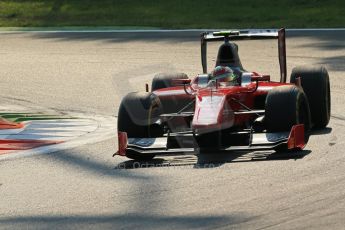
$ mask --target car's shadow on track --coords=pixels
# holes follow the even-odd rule
[[[328,134],[332,132],[332,127],[327,127],[325,128],[316,130],[312,130],[311,135],[321,135]]]
[[[277,152],[269,151],[271,152],[235,152],[226,154],[222,153],[211,154],[213,153],[194,155],[187,155],[163,157],[158,157],[148,161],[142,161],[130,160],[119,163],[114,169],[135,169],[142,168],[165,167],[184,167],[184,166],[196,168],[212,168],[219,167],[227,163],[241,163],[257,161],[263,161],[286,160],[295,160],[302,159],[312,152],[309,150],[303,150],[301,151]]]

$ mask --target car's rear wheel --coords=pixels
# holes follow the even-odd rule
[[[188,76],[184,73],[159,73],[154,76],[151,87],[151,91],[153,91],[164,88],[172,87],[173,85],[173,80],[178,79],[188,79]]]
[[[305,130],[305,143],[309,140],[310,123],[310,112],[309,107],[308,100],[306,96],[302,90],[296,86],[292,85],[287,85],[285,86],[279,86],[271,90],[268,94],[266,99],[265,112],[265,125],[268,132],[281,132],[290,131],[293,125],[300,124],[304,124]],[[279,149],[280,150],[284,150],[287,148]]]
[[[295,67],[292,71],[290,79],[290,83],[296,83],[296,79],[300,77],[302,87],[308,99],[310,108],[312,122],[315,128],[322,128],[326,127],[329,122],[330,118],[331,105],[330,88],[329,76],[327,71],[325,67],[321,66],[298,66],[300,67]]]
[[[128,94],[123,98],[119,108],[118,115],[118,131],[125,132],[127,133],[128,138],[139,138],[158,137],[163,135],[163,131],[161,127],[156,123],[159,118],[159,116],[162,112],[162,110],[159,98],[155,95],[151,93],[143,93],[136,92]],[[152,154],[141,154],[129,151],[126,156],[132,159],[139,160],[147,160],[151,159],[156,155]]]
[[[182,109],[186,109],[183,111],[193,111],[193,105],[189,106],[187,106],[193,99],[193,97],[188,97],[188,95],[182,96],[181,98],[181,95],[177,96],[173,94],[169,94],[164,95],[160,95],[160,99],[164,113],[168,114],[169,113],[176,113],[182,110]],[[152,82],[152,86],[151,88],[153,92],[156,90],[165,88],[174,87],[173,80],[180,79],[188,79],[188,76],[184,73],[162,73],[155,75],[155,76]],[[168,125],[171,130],[175,130],[176,126],[176,125],[172,123],[178,119],[175,119],[168,122]],[[181,123],[181,120],[180,122],[177,123]],[[183,120],[182,123],[184,123]],[[188,126],[187,123],[186,126]]]

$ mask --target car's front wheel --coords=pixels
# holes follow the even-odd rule
[[[156,123],[158,120],[162,110],[159,98],[155,94],[149,93],[143,93],[135,92],[128,94],[123,98],[119,108],[118,115],[118,131],[127,133],[128,138],[141,138],[158,137],[163,135],[163,131],[161,127]],[[141,154],[134,152],[127,151],[126,156],[132,159],[139,160],[147,160],[151,159],[156,155],[152,154]]]
[[[303,124],[305,129],[305,143],[308,141],[311,122],[308,100],[305,94],[301,89],[296,86],[292,85],[287,85],[274,88],[269,92],[266,98],[265,113],[265,125],[268,132],[283,132],[290,131],[293,125],[299,124]]]

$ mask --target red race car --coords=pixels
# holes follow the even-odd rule
[[[202,152],[223,152],[247,150],[274,150],[279,151],[303,149],[308,141],[310,130],[314,128],[324,128],[328,124],[330,117],[330,87],[328,71],[323,66],[303,66],[294,68],[291,74],[290,83],[286,83],[287,74],[286,61],[285,30],[252,31],[225,31],[201,34],[201,56],[203,73],[190,80],[185,73],[157,74],[152,81],[151,92],[141,92],[130,93],[124,97],[119,108],[118,117],[118,134],[119,150],[115,155],[125,156],[137,160],[148,160],[157,155],[195,154]],[[278,52],[280,68],[280,82],[270,81],[270,76],[251,71],[244,70],[238,54],[238,46],[233,41],[245,39],[278,39]],[[219,48],[216,63],[216,67],[211,73],[207,73],[207,43],[211,41],[225,41]]]

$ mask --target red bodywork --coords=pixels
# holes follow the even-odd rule
[[[272,88],[282,85],[289,85],[289,83],[274,82],[270,82],[270,77],[267,75],[263,75],[253,72],[251,75],[251,82],[244,86],[221,86],[219,82],[217,86],[209,87],[202,87],[198,85],[198,76],[192,80],[191,85],[187,87],[188,95],[185,91],[185,86],[179,86],[161,89],[153,92],[163,101],[173,97],[176,100],[186,101],[191,100],[195,97],[196,101],[195,102],[194,117],[191,125],[193,129],[200,133],[209,132],[229,128],[235,126],[241,127],[245,125],[250,119],[255,117],[251,114],[240,114],[235,112],[243,110],[243,107],[237,102],[240,102],[249,108],[254,108],[256,98],[261,96],[263,99]],[[257,108],[261,110],[265,108]]]

